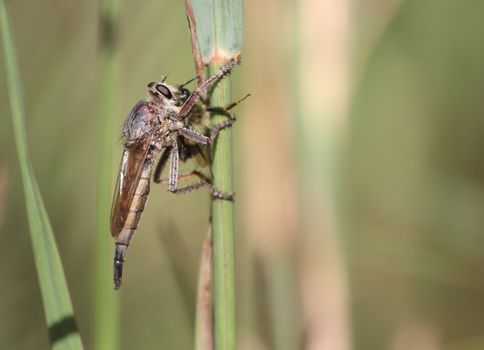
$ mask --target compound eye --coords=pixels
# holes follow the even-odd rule
[[[163,84],[159,84],[156,86],[156,90],[162,94],[164,96],[169,99],[173,98],[172,97],[172,94],[170,90],[164,85]]]

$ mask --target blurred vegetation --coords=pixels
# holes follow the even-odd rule
[[[484,103],[484,43],[478,35],[483,32],[484,3],[476,0],[310,1],[285,2],[272,0],[245,2],[245,36],[242,65],[234,74],[234,98],[251,91],[253,97],[237,108],[238,120],[235,131],[236,173],[238,340],[242,349],[308,349],[416,349],[471,350],[484,348],[484,251]],[[27,130],[33,165],[58,244],[84,346],[92,348],[94,246],[99,88],[98,1],[7,1],[21,74],[27,117]],[[209,214],[209,199],[203,191],[183,196],[170,196],[162,186],[153,186],[149,202],[126,265],[124,290],[112,296],[121,300],[122,349],[190,349],[193,343],[193,305],[186,301],[195,293],[197,264]],[[0,349],[47,349],[48,341],[37,278],[35,272],[6,89],[4,62],[0,62],[0,306]],[[146,83],[167,73],[169,82],[184,82],[194,75],[183,1],[122,1],[120,12],[120,90],[118,128],[112,132],[120,136],[122,122],[134,103],[144,97]],[[325,59],[337,52],[347,55],[341,75],[331,75],[333,64]],[[334,107],[334,86],[343,90],[339,108]],[[314,111],[314,124],[307,124],[305,111]],[[333,26],[343,12],[349,17],[341,26]],[[337,127],[330,123],[336,111],[341,114]],[[321,137],[314,149],[308,141]],[[340,334],[330,327],[339,324]],[[345,31],[340,37],[334,28]],[[318,165],[309,169],[312,159]]]
[[[407,1],[395,15],[367,62],[353,102],[349,186],[352,226],[349,240],[352,266],[356,343],[367,344],[367,348],[385,348],[395,341],[395,332],[405,333],[419,325],[428,330],[442,349],[476,349],[484,346],[481,326],[484,320],[483,287],[484,257],[482,247],[484,243],[484,158],[481,150],[484,146],[483,94],[484,90],[484,44],[477,39],[477,34],[484,29],[484,24],[479,18],[484,8],[483,4],[476,1],[451,2]]]
[[[9,24],[8,15],[4,1],[0,0],[0,30],[5,63],[8,91],[12,120],[25,200],[25,205],[28,218],[33,254],[44,308],[46,324],[52,349],[59,350],[79,350],[83,348],[76,324],[72,305],[61,260],[46,210],[32,166],[27,144],[27,138],[23,100],[23,95],[20,85],[19,71],[17,65],[16,53]]]

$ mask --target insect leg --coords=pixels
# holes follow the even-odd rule
[[[158,162],[155,170],[153,179],[155,183],[160,183],[161,179],[161,175],[164,168],[169,158],[171,149],[169,148],[165,148],[162,153]]]
[[[236,101],[231,103],[224,107],[212,107],[208,106],[207,109],[207,111],[216,113],[220,114],[224,114],[235,107],[246,99],[252,95],[249,93],[242,98]]]
[[[224,200],[233,201],[234,199],[235,194],[233,193],[226,193],[216,190],[211,183],[207,183],[202,181],[191,185],[188,185],[177,189],[172,193],[181,194],[185,193],[201,188],[206,188],[209,192],[213,198]]]
[[[177,142],[173,140],[171,143],[171,160],[170,167],[169,182],[168,187],[169,191],[173,192],[176,191],[177,186],[178,174],[179,161],[178,148]]]
[[[240,63],[240,58],[238,57],[230,60],[225,65],[220,68],[218,72],[208,79],[202,84],[198,86],[196,90],[194,90],[185,102],[180,109],[179,114],[179,118],[182,120],[189,114],[195,103],[203,94],[203,92],[207,90],[215,84],[219,80],[226,75],[236,66]]]
[[[233,124],[236,120],[235,116],[231,113],[229,113],[228,120],[225,121],[217,124],[213,126],[210,132],[210,143],[214,142],[220,130],[232,126]]]
[[[206,176],[196,170],[191,172],[179,175],[178,181],[183,181],[195,177],[199,178],[199,182],[192,184],[179,188],[177,188],[170,192],[177,194],[181,194],[185,193],[201,188],[206,188],[213,197],[217,199],[228,200],[233,201],[235,194],[233,193],[226,193],[216,190],[211,183],[211,182]],[[169,183],[170,179],[164,179],[159,182],[162,183]]]
[[[206,136],[198,132],[191,129],[185,128],[181,128],[177,130],[179,134],[189,140],[194,142],[198,144],[205,144],[209,143],[210,139]]]
[[[210,179],[199,171],[194,170],[190,172],[181,174],[178,177],[178,181],[183,181],[188,180],[194,177],[197,177],[201,182],[210,183]],[[169,179],[164,178],[166,179],[161,179],[160,182],[161,184],[165,184],[169,183]]]
[[[213,142],[216,138],[220,130],[232,126],[236,119],[235,115],[231,112],[228,112],[243,101],[251,95],[247,93],[247,95],[240,99],[224,107],[207,107],[207,112],[214,113],[227,116],[228,120],[217,124],[212,127],[210,135],[210,141]]]

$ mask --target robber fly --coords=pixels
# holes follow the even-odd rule
[[[149,194],[151,172],[156,158],[160,155],[153,179],[157,183],[167,183],[169,192],[182,193],[203,187],[207,188],[215,198],[231,200],[233,195],[220,192],[214,189],[209,178],[196,171],[186,174],[179,174],[179,162],[199,156],[207,160],[210,156],[210,146],[221,129],[231,126],[235,120],[233,114],[227,111],[239,102],[233,103],[225,108],[211,109],[201,98],[215,83],[229,73],[241,61],[234,59],[227,63],[215,74],[191,92],[182,85],[176,87],[165,83],[165,77],[159,82],[148,83],[148,98],[137,103],[127,117],[123,129],[124,147],[111,212],[111,233],[115,240],[114,269],[113,274],[115,290],[121,288],[123,264],[128,247],[137,228]],[[200,123],[205,114],[214,111],[227,115],[227,120],[210,128]],[[197,178],[198,182],[179,188],[178,181],[193,177]],[[165,180],[161,180],[161,174],[169,159],[169,177]]]

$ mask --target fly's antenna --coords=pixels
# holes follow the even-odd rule
[[[167,78],[167,75],[162,75],[161,79],[161,83],[164,83]]]

